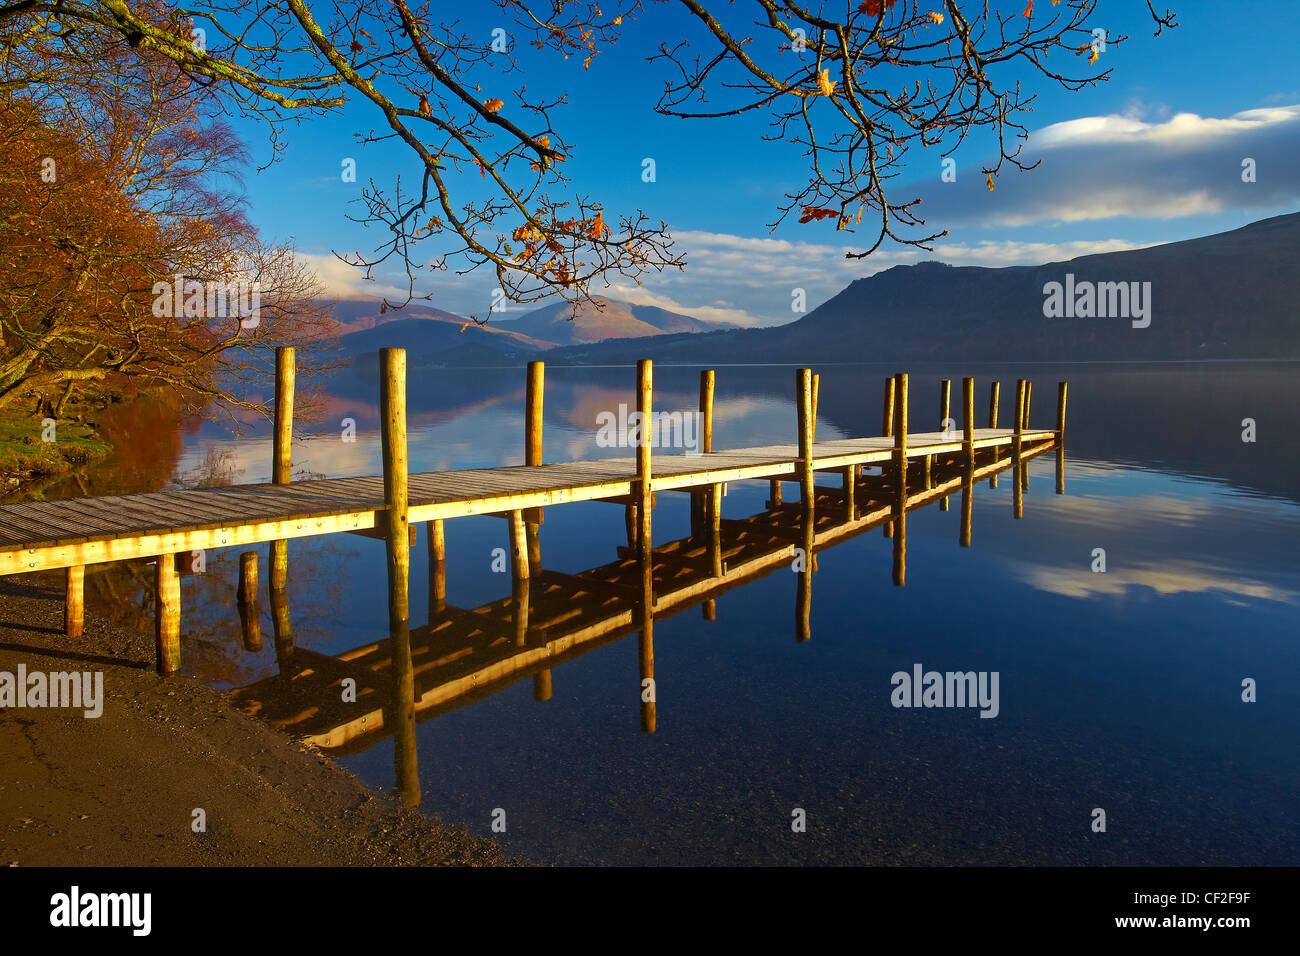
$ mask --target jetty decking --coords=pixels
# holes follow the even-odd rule
[[[1011,428],[998,427],[998,383],[991,384],[988,426],[975,424],[973,378],[963,380],[961,428],[949,416],[949,382],[942,383],[939,419],[949,430],[908,433],[908,376],[903,372],[886,380],[881,436],[815,442],[817,376],[802,368],[796,375],[798,439],[796,443],[713,451],[713,370],[702,373],[700,394],[701,454],[664,454],[653,448],[650,428],[638,429],[635,457],[556,463],[542,463],[542,362],[529,364],[525,429],[525,465],[408,475],[406,460],[405,351],[383,349],[381,375],[383,475],[377,476],[290,481],[294,371],[293,349],[278,349],[272,483],[0,505],[0,575],[66,568],[66,632],[81,634],[85,565],[154,557],[159,670],[169,672],[179,668],[180,567],[203,566],[191,559],[208,549],[271,542],[271,590],[285,588],[288,539],[343,532],[382,538],[388,543],[390,625],[408,627],[407,589],[413,523],[429,522],[431,555],[442,548],[442,520],[494,513],[509,518],[513,578],[526,581],[542,508],[578,501],[614,501],[626,506],[630,545],[650,554],[653,499],[658,491],[690,491],[700,520],[719,525],[723,486],[735,480],[766,479],[772,483],[772,501],[781,502],[781,481],[797,481],[803,507],[814,507],[816,472],[839,471],[849,514],[862,467],[877,465],[895,470],[905,490],[909,462],[921,462],[927,476],[936,461],[962,462],[973,474],[978,453],[1008,448],[1015,463],[1030,446],[1062,442],[1064,427],[1066,383],[1059,384],[1056,429],[1029,429],[1030,382],[1018,381]],[[653,421],[651,363],[643,360],[637,370],[637,411],[641,422]],[[241,592],[256,594],[256,551],[243,556]]]

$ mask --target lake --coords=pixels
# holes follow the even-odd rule
[[[637,634],[594,644],[550,670],[550,698],[539,702],[528,678],[482,690],[417,722],[415,748],[424,809],[486,835],[504,818],[506,848],[538,862],[566,864],[1300,864],[1300,434],[1289,421],[1300,404],[1296,363],[1209,364],[911,367],[911,429],[939,428],[939,378],[953,379],[953,415],[959,417],[961,376],[975,375],[977,420],[984,423],[990,379],[1002,381],[1001,420],[1008,425],[1016,378],[1033,379],[1032,424],[1053,427],[1057,380],[1070,381],[1063,496],[1054,493],[1056,460],[1050,452],[1029,462],[1023,519],[1013,517],[1012,472],[973,488],[971,547],[959,545],[961,507],[931,505],[908,514],[906,586],[892,583],[893,542],[875,529],[818,552],[811,593],[811,640],[797,641],[798,575],[782,567],[717,596],[713,605],[655,617],[656,731],[643,732]],[[410,471],[523,463],[524,370],[410,369]],[[291,542],[289,602],[294,647],[334,656],[387,638],[384,543],[337,534]],[[264,582],[260,650],[245,647],[235,595],[240,549],[209,554],[206,573],[183,581],[183,672],[232,690],[272,678],[279,667]],[[266,481],[272,456],[265,428],[236,438],[216,424],[193,425],[155,440],[125,443],[92,490],[131,490],[166,479]],[[296,472],[336,476],[379,473],[378,390],[371,362],[327,382],[326,416],[294,449]],[[545,452],[548,462],[620,454],[596,444],[597,414],[635,404],[633,368],[546,368]],[[718,367],[713,448],[719,450],[795,440],[794,367]],[[623,508],[599,501],[547,508],[540,535],[543,566],[573,574],[613,562],[626,539]],[[506,521],[488,516],[446,521],[447,603],[470,610],[511,596],[510,574],[494,570],[494,549],[508,547]],[[880,433],[883,382],[893,366],[821,366],[817,439]],[[969,707],[894,707],[892,676],[915,669],[998,674],[999,707],[991,720]],[[146,570],[86,577],[90,609],[149,628]],[[340,760],[379,791],[395,787],[393,739],[380,735]],[[655,367],[655,409],[695,408],[699,369]],[[689,496],[663,492],[654,513],[655,545],[689,534]],[[734,482],[728,487],[723,516],[738,520],[765,510],[767,482]],[[424,625],[429,598],[425,527],[412,554],[412,626]],[[345,441],[343,419],[355,421],[355,441]]]

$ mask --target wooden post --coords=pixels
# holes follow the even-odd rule
[[[856,466],[847,466],[842,471],[842,486],[844,498],[845,516],[845,521],[852,521],[856,516],[855,497],[857,470]]]
[[[883,405],[882,428],[882,436],[891,437],[893,433],[895,376],[886,379]]]
[[[940,385],[940,428],[946,437],[952,433],[949,423],[950,416],[950,393],[951,379],[942,379]],[[945,495],[940,502],[940,510],[945,512],[949,510],[949,499]]]
[[[237,591],[237,600],[240,605],[256,602],[259,587],[258,576],[258,553],[255,549],[241,553],[240,558],[240,578]]]
[[[990,391],[989,422],[989,428],[994,429],[998,428],[1000,382],[992,381]],[[989,485],[992,489],[997,487],[998,482],[996,470],[989,478]],[[999,457],[999,453],[995,451],[995,457]]]
[[[1012,457],[1013,461],[1013,514],[1016,519],[1023,517],[1023,486],[1021,474],[1022,468],[1022,434],[1026,417],[1025,412],[1025,401],[1027,390],[1027,381],[1021,378],[1017,383],[1013,421]]]
[[[174,673],[180,666],[180,591],[179,576],[176,569],[176,554],[169,553],[158,556],[155,565],[155,579],[157,670],[164,674]]]
[[[384,522],[388,572],[390,629],[409,629],[409,547],[406,397],[406,351],[399,348],[386,348],[381,351],[381,409],[382,421],[381,446],[385,503]]]
[[[700,434],[701,450],[704,454],[712,453],[713,419],[715,376],[715,371],[711,369],[701,371],[700,380],[699,408],[701,420],[701,430]]]
[[[292,444],[296,372],[295,348],[282,345],[276,349],[276,363],[273,438],[273,457],[272,480],[274,484],[288,484],[291,480]],[[270,585],[272,589],[283,589],[287,586],[288,544],[284,539],[270,542]]]
[[[637,363],[637,398],[640,424],[637,451],[637,475],[638,547],[648,557],[652,550],[652,460],[651,437],[653,378],[652,361],[644,358]]]
[[[812,447],[814,439],[812,417],[813,413],[812,384],[813,377],[810,369],[804,368],[797,371],[797,407],[798,445],[800,464],[801,503],[806,509],[813,506],[815,477],[812,458]]]
[[[894,463],[897,479],[896,495],[894,504],[893,581],[896,586],[905,586],[905,549],[907,486],[908,373],[900,373],[896,378],[895,391],[896,421],[894,455]]]
[[[702,610],[702,615],[704,621],[711,622],[716,621],[716,599],[708,599],[701,604]]]
[[[428,619],[431,624],[446,610],[446,556],[445,533],[443,519],[429,521],[427,526],[429,574]]]
[[[1055,493],[1064,495],[1065,491],[1064,473],[1065,469],[1064,448],[1064,438],[1066,411],[1067,382],[1061,381],[1058,386],[1056,425],[1056,472]]]
[[[975,464],[974,425],[974,379],[966,376],[963,380],[963,453],[967,468],[973,470]]]
[[[84,624],[84,566],[70,566],[65,569],[65,636],[72,638],[82,637]]]
[[[1023,415],[1023,426],[1026,431],[1030,426],[1030,409],[1032,389],[1032,382],[1029,380],[1025,380],[1025,385]]]
[[[782,482],[778,479],[771,479],[769,483],[769,506],[778,506],[782,504]]]
[[[815,444],[816,438],[816,427],[818,411],[819,387],[819,374],[813,372],[811,382],[811,403],[810,420],[812,432],[812,440]]]
[[[1056,426],[1056,438],[1058,443],[1062,442],[1064,437],[1066,413],[1067,387],[1067,382],[1062,381],[1058,383]]]
[[[543,464],[543,417],[544,395],[544,362],[534,360],[527,365],[526,394],[525,449],[525,465],[532,466]],[[542,509],[528,509],[526,518],[529,523],[540,524],[542,520]]]
[[[811,639],[811,590],[812,576],[815,569],[815,517],[813,505],[809,503],[801,511],[801,537],[799,546],[803,553],[803,563],[797,574],[796,615],[796,641],[802,643]]]

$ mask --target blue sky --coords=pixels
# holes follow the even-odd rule
[[[842,252],[856,241],[829,223],[787,224],[770,232],[782,194],[803,184],[807,165],[796,146],[762,141],[762,119],[683,120],[657,116],[652,110],[666,74],[664,65],[644,61],[661,39],[686,39],[701,53],[711,50],[696,24],[671,3],[656,3],[625,21],[622,39],[584,70],[578,57],[563,62],[550,51],[526,56],[529,96],[565,92],[569,100],[555,121],[576,148],[566,167],[574,188],[605,203],[608,221],[639,208],[666,221],[689,260],[685,273],[646,276],[640,288],[624,280],[609,293],[715,320],[764,325],[792,320],[791,289],[804,288],[810,310],[856,278],[923,258],[978,265],[1030,264],[1208,234],[1297,209],[1300,192],[1300,77],[1299,8],[1294,0],[1271,0],[1231,5],[1205,0],[1167,0],[1180,24],[1155,39],[1146,5],[1138,0],[1102,0],[1094,24],[1131,38],[1106,50],[1099,65],[1114,69],[1110,82],[1072,94],[1026,77],[1040,96],[1024,122],[1032,133],[1026,152],[1045,161],[1030,173],[1007,170],[989,194],[978,167],[997,158],[987,139],[971,138],[957,153],[957,183],[941,183],[939,153],[915,151],[894,195],[920,195],[930,224],[952,232],[932,253],[889,244],[866,260],[844,261]],[[417,183],[418,166],[396,147],[356,145],[353,134],[380,126],[380,117],[367,104],[353,103],[340,114],[287,127],[285,159],[245,179],[251,215],[269,239],[293,239],[335,293],[378,291],[386,282],[363,283],[355,271],[333,260],[332,252],[370,251],[384,236],[346,221],[364,181]],[[487,270],[466,276],[432,272],[419,291],[434,293],[432,304],[457,313],[484,315],[496,280]],[[470,34],[509,26],[492,4],[483,3],[461,21]],[[236,125],[260,163],[270,154],[264,129],[245,121]],[[358,160],[358,184],[342,183],[338,172],[345,156]],[[1240,162],[1247,155],[1257,161],[1257,182],[1241,183]],[[518,74],[483,92],[510,100]],[[657,182],[640,180],[645,156],[656,161]]]

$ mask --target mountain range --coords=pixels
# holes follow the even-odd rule
[[[546,352],[547,362],[565,364],[622,364],[642,358],[685,364],[926,360],[1100,361],[1226,359],[1300,357],[1300,215],[1290,213],[1210,236],[1034,266],[962,267],[931,261],[891,268],[855,281],[804,317],[783,326],[745,329],[718,325],[657,308],[606,299],[604,310],[581,308],[572,322],[567,302],[546,306],[517,317],[499,316],[483,327],[443,311],[412,306],[386,317],[365,316],[366,304],[350,304],[340,317],[354,329],[342,339],[346,352],[358,354],[400,344],[430,364],[516,364]]]

